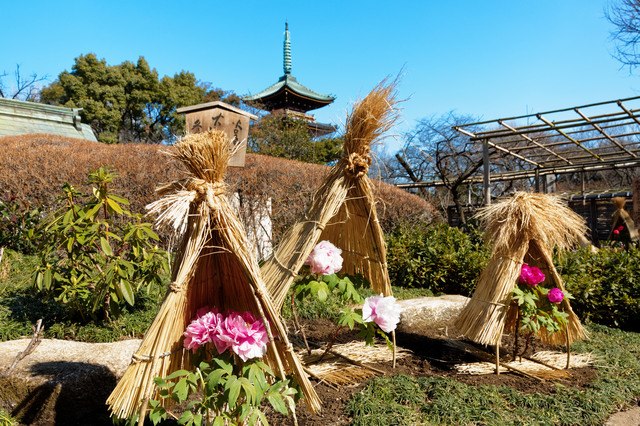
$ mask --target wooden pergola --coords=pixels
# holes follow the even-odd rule
[[[584,172],[636,167],[640,166],[640,96],[533,114],[466,124],[454,128],[474,141],[481,141],[483,148],[483,176],[470,176],[466,183],[483,183],[484,203],[491,204],[490,185],[492,181],[502,181],[535,178],[536,191],[540,192],[540,182],[543,177],[569,173],[581,173],[584,192]],[[520,170],[491,174],[492,155],[508,155],[517,158],[523,165]],[[397,186],[439,186],[441,182],[431,181]]]

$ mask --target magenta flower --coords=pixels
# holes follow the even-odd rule
[[[529,285],[530,287],[534,287],[538,284],[544,281],[545,277],[544,273],[540,269],[536,267],[531,267],[527,264],[523,264],[521,268],[521,273],[519,279],[519,283]]]
[[[242,314],[236,312],[232,312],[224,319],[223,326],[223,332],[219,337],[228,347],[244,361],[253,358],[265,356],[267,349],[268,337],[263,323],[255,318],[249,311]]]
[[[392,296],[385,297],[382,295],[367,297],[365,300],[362,310],[363,320],[366,322],[375,322],[384,332],[389,333],[395,329],[400,319],[401,307],[396,303],[396,299]]]
[[[613,234],[617,235],[621,232],[617,229],[615,229],[614,231],[613,229]]]
[[[342,250],[336,247],[328,241],[322,241],[316,245],[304,263],[306,265],[310,265],[310,271],[317,274],[328,275],[336,273],[341,270],[343,261],[341,256]]]
[[[548,299],[551,303],[560,303],[564,298],[564,294],[560,289],[556,288],[551,288],[553,289],[550,289],[547,295]]]

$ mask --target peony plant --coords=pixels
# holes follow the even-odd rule
[[[272,371],[261,359],[266,353],[269,340],[264,323],[250,312],[232,312],[220,313],[218,309],[203,307],[197,311],[196,316],[187,327],[184,333],[184,348],[193,352],[196,366],[195,371],[179,370],[167,377],[154,379],[161,399],[170,399],[180,404],[189,400],[187,408],[181,416],[174,415],[164,407],[160,400],[150,400],[151,409],[149,417],[156,425],[170,415],[180,424],[193,425],[254,424],[258,422],[267,425],[267,420],[260,406],[265,399],[276,411],[286,415],[290,411],[295,413],[295,404],[301,393],[292,380],[276,377]]]
[[[518,282],[512,293],[512,302],[518,306],[518,322],[519,326],[516,330],[516,341],[514,349],[514,358],[517,350],[517,342],[519,331],[527,332],[527,345],[523,351],[527,349],[530,338],[542,328],[546,329],[548,333],[555,333],[565,327],[567,323],[568,314],[561,310],[560,304],[565,297],[570,298],[569,293],[556,288],[548,288],[542,285],[546,278],[543,272],[537,267],[523,264]]]
[[[328,241],[322,241],[315,246],[305,263],[310,268],[296,278],[291,299],[291,304],[294,320],[306,343],[306,338],[298,322],[294,302],[295,297],[300,301],[308,297],[314,297],[323,302],[327,299],[328,294],[337,294],[344,304],[363,304],[363,309],[343,309],[337,321],[337,328],[334,334],[335,337],[341,328],[346,327],[353,329],[357,326],[361,329],[358,336],[364,338],[367,343],[372,345],[376,334],[384,338],[388,345],[393,347],[386,334],[394,330],[399,320],[399,308],[393,297],[374,296],[366,299],[361,296],[359,290],[369,287],[369,282],[360,273],[354,276],[337,274],[342,268],[343,260],[341,255],[343,251]],[[331,348],[333,342],[330,342],[327,350]]]

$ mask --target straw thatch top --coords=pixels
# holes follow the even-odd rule
[[[577,244],[579,240],[586,232],[586,226],[583,218],[568,207],[564,201],[555,195],[521,192],[517,192],[513,197],[506,201],[484,207],[476,216],[482,221],[486,231],[484,236],[489,241],[493,241],[493,253],[509,253],[516,246],[534,240],[550,248],[557,247],[561,249],[569,248]]]

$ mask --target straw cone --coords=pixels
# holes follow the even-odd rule
[[[633,242],[637,242],[639,238],[637,229],[634,222],[629,213],[624,210],[624,207],[626,202],[626,198],[622,197],[614,197],[611,202],[615,205],[616,209],[612,216],[612,223],[613,227],[609,235],[609,240],[613,239],[613,230],[619,226],[624,225],[627,229],[629,233],[630,240]]]
[[[150,213],[157,214],[160,225],[173,227],[183,236],[174,264],[171,286],[159,311],[127,370],[107,401],[113,415],[119,418],[129,418],[139,411],[144,418],[147,400],[155,396],[156,389],[152,379],[156,377],[164,377],[179,369],[190,369],[190,352],[183,349],[183,332],[200,307],[216,307],[220,310],[249,311],[264,321],[271,342],[264,360],[283,378],[293,372],[305,395],[305,400],[311,411],[319,411],[320,402],[288,340],[287,335],[260,276],[259,267],[251,252],[244,229],[234,214],[225,194],[223,179],[231,155],[230,144],[224,132],[211,131],[185,137],[175,148],[174,157],[181,161],[187,172],[187,178],[159,188],[158,192],[165,197],[149,206]]]
[[[355,105],[352,113],[348,116],[344,144],[344,153],[315,194],[305,220],[294,225],[283,237],[276,251],[261,267],[261,271],[276,308],[281,307],[291,284],[316,244],[326,239],[342,250],[343,267],[341,271],[350,274],[361,273],[369,280],[374,291],[388,296],[392,293],[386,262],[386,250],[376,211],[372,185],[367,175],[371,160],[370,152],[371,144],[391,128],[397,118],[396,81],[389,83],[383,81],[366,97]]]
[[[460,314],[455,323],[460,332],[478,343],[494,345],[499,344],[502,332],[512,330],[515,326],[516,316],[513,310],[509,313],[512,292],[518,280],[523,262],[538,267],[546,274],[546,280],[540,285],[560,288],[564,290],[563,282],[552,261],[552,251],[554,247],[562,250],[576,245],[586,230],[583,218],[571,210],[559,198],[545,194],[518,192],[510,200],[485,207],[477,216],[484,222],[486,229],[486,237],[493,242],[492,254],[487,266],[481,275],[476,289],[471,299]],[[563,310],[569,314],[568,323],[568,343],[588,337],[587,334],[566,298],[562,302]],[[537,334],[543,342],[555,344],[563,344],[567,342],[566,330],[549,335],[544,329]]]

